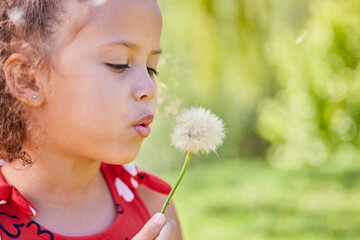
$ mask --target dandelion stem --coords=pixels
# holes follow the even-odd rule
[[[185,173],[190,161],[191,156],[191,152],[187,152],[187,154],[181,171],[177,181],[175,185],[172,189],[167,198],[166,202],[165,202],[161,211],[161,213],[164,213],[175,191],[182,179]]]

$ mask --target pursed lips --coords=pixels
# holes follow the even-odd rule
[[[151,129],[151,127],[149,126],[152,122],[154,117],[154,115],[149,113],[144,115],[133,125],[133,127],[137,135],[141,138],[145,138],[149,136]]]

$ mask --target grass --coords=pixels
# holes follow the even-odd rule
[[[360,167],[356,166],[345,168],[339,168],[331,165],[322,167],[288,172],[271,168],[266,162],[258,160],[246,161],[235,159],[204,165],[191,164],[183,180],[174,196],[174,200],[180,219],[185,240],[209,240],[214,239],[235,240],[244,239],[248,240],[283,239],[305,240],[357,239],[360,235]],[[160,175],[171,183],[175,183],[178,171]]]

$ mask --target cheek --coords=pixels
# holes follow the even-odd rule
[[[54,78],[54,90],[48,100],[49,109],[54,120],[67,122],[70,126],[73,125],[79,128],[86,128],[89,130],[98,131],[100,127],[105,131],[115,125],[119,126],[122,122],[119,120],[127,121],[127,106],[129,105],[130,93],[126,91],[129,87],[122,83],[104,76],[101,70],[96,71],[94,69],[81,76],[60,78]]]
[[[87,130],[94,132],[98,132],[101,128],[103,132],[111,132],[114,128],[122,126],[124,122],[128,121],[128,110],[127,106],[129,105],[126,95],[126,93],[118,93],[111,89],[102,87],[95,89],[89,89],[89,93],[83,94],[75,101],[79,101],[74,106],[73,110],[73,114],[77,122],[82,123]]]

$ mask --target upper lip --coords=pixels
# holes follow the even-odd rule
[[[145,114],[147,115],[143,116],[137,121],[136,122],[134,125],[140,125],[147,126],[151,124],[153,120],[154,116],[153,114]]]

